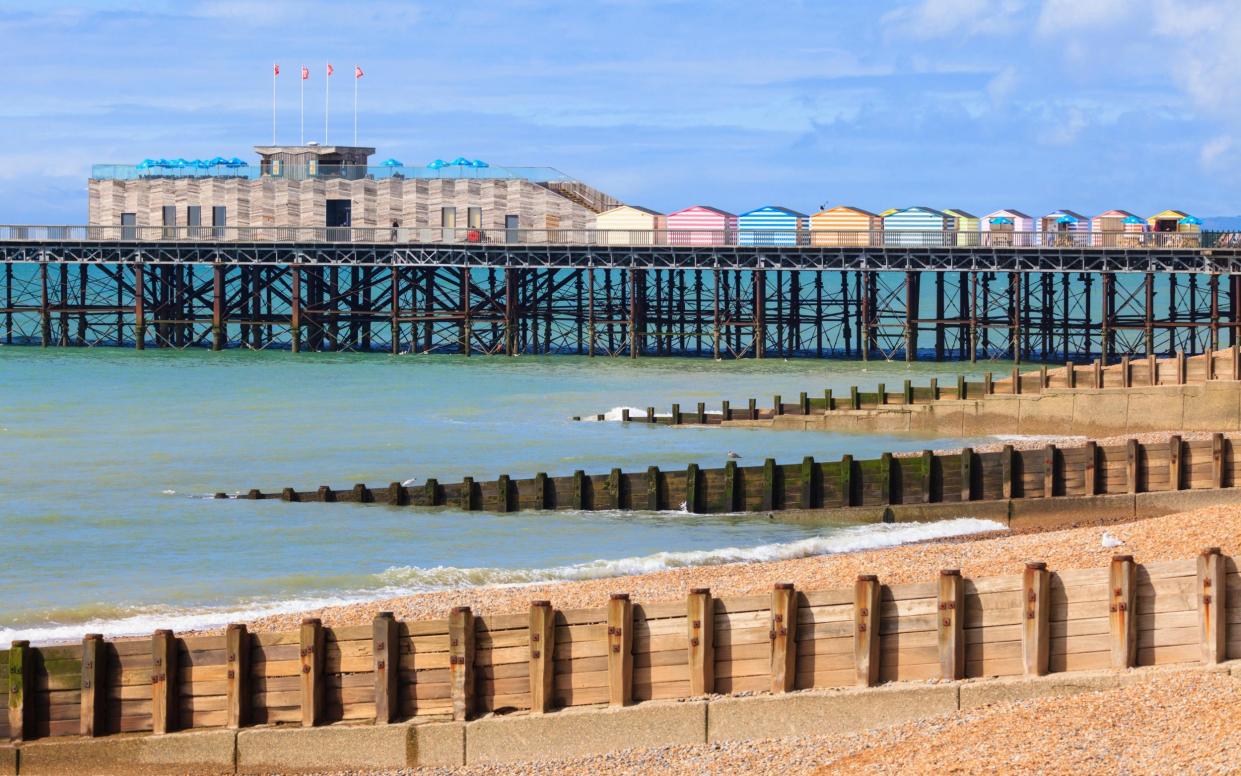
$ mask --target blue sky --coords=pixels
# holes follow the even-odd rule
[[[330,140],[351,141],[351,66],[361,64],[361,143],[411,164],[464,155],[498,164],[554,166],[629,202],[667,210],[701,202],[736,211],[774,203],[812,211],[825,202],[879,209],[920,204],[988,212],[1005,206],[1043,213],[1065,206],[1088,214],[1117,206],[1146,214],[1171,206],[1204,216],[1241,214],[1238,185],[1241,174],[1241,17],[1234,0],[963,0],[769,2],[538,1],[452,3],[274,2],[0,2],[0,56],[5,88],[0,113],[0,222],[77,223],[85,219],[85,179],[93,162],[134,163],[145,157],[253,156],[251,146],[271,140],[271,62],[279,62],[278,131],[280,142],[297,142],[298,65],[310,65],[306,112],[307,139],[323,140],[323,67],[334,63]]]

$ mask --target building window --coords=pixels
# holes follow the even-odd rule
[[[223,238],[225,235],[225,228],[227,225],[227,209],[223,206],[214,206],[212,209],[212,223],[213,229],[212,236],[216,238]]]
[[[478,207],[470,207],[467,212],[468,228],[473,229],[482,229],[482,208]]]
[[[201,206],[188,206],[186,209],[186,223],[188,236],[192,238],[201,237]]]
[[[162,213],[163,235],[164,239],[175,239],[176,235],[176,207],[172,205],[167,205],[162,207]]]
[[[441,210],[441,227],[445,229],[456,229],[456,207],[443,207]]]
[[[137,238],[136,217],[136,213],[121,213],[121,238],[125,240],[134,240]]]

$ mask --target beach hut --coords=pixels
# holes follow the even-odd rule
[[[1034,245],[1034,218],[1022,212],[1014,209],[1002,209],[989,214],[981,219],[984,245],[1003,247],[1022,246],[1026,247]]]
[[[696,205],[668,214],[666,218],[669,244],[694,246],[701,245],[725,245],[734,243],[737,227],[737,215],[708,206]]]
[[[940,246],[952,244],[955,235],[951,234],[955,229],[955,218],[942,211],[923,206],[915,206],[897,210],[889,215],[883,217],[884,243],[888,245],[914,246],[931,245]]]
[[[779,206],[765,206],[742,214],[737,218],[738,238],[738,245],[799,245],[799,234],[806,226],[806,214]]]
[[[953,244],[960,246],[977,246],[981,244],[980,228],[981,222],[978,217],[966,211],[959,209],[948,209],[943,212],[955,218],[955,229],[956,233]]]
[[[1113,247],[1131,245],[1135,245],[1141,240],[1134,237],[1145,231],[1145,221],[1129,211],[1118,209],[1112,209],[1099,214],[1091,219],[1092,244],[1099,247]]]
[[[863,209],[841,205],[817,212],[810,217],[810,232],[811,244],[821,246],[868,246],[880,243],[883,226],[881,216]]]
[[[1199,244],[1202,220],[1178,210],[1166,210],[1147,219],[1148,230],[1153,234],[1157,245],[1164,245],[1180,247],[1185,246],[1195,246]]]
[[[595,217],[595,227],[598,241],[602,244],[611,245],[641,245],[658,244],[664,241],[666,226],[665,216],[653,210],[633,205],[622,205],[599,214]]]
[[[1057,210],[1039,219],[1038,230],[1043,235],[1043,244],[1050,246],[1061,246],[1088,245],[1089,239],[1091,220],[1082,215],[1070,210]]]

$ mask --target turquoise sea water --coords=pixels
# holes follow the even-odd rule
[[[935,445],[925,439],[733,429],[679,429],[568,420],[619,406],[717,405],[725,397],[740,407],[750,395],[767,405],[772,394],[866,386],[951,377],[962,365],[918,365],[805,361],[723,362],[689,360],[345,355],[0,348],[0,644],[12,638],[76,638],[87,627],[112,633],[149,631],[155,622],[181,627],[222,622],[249,613],[464,584],[605,575],[748,557],[776,557],[911,540],[910,528],[797,526],[750,516],[700,516],[677,513],[524,513],[504,515],[372,506],[207,500],[209,493],[407,480],[512,477],[622,468],[719,466],[731,448],[747,459],[860,456]],[[925,530],[978,530],[970,525]],[[1003,373],[1007,364],[979,365]]]

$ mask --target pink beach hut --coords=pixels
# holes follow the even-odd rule
[[[1014,209],[1002,209],[989,214],[981,219],[981,227],[984,245],[1000,247],[1029,247],[1035,245],[1035,223],[1033,217]]]
[[[1082,215],[1070,210],[1058,210],[1040,218],[1038,231],[1043,235],[1043,244],[1050,246],[1079,246],[1089,244],[1091,220]]]
[[[708,206],[696,205],[668,214],[666,218],[669,244],[694,246],[707,245],[726,245],[735,243],[738,224],[738,217],[734,214]]]
[[[1112,209],[1099,214],[1091,219],[1092,242],[1099,247],[1118,247],[1140,245],[1142,235],[1146,230],[1145,220],[1131,212],[1119,209]]]

